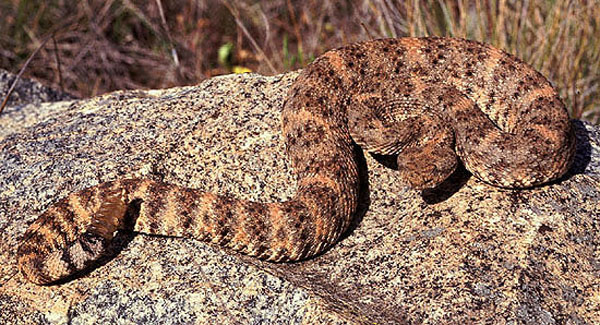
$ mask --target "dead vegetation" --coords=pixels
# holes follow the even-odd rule
[[[56,41],[46,42],[23,74],[82,97],[91,96],[118,89],[155,88],[192,84],[214,75],[249,70],[265,74],[275,74],[304,66],[325,50],[355,41],[383,37],[439,35],[463,37],[483,41],[512,52],[531,64],[552,80],[567,103],[573,117],[600,123],[600,1],[572,0],[539,1],[491,0],[418,1],[364,0],[353,1],[311,0],[233,1],[219,0],[190,1],[89,0],[79,1],[57,0],[42,1],[28,0],[0,0],[0,67],[16,73],[28,57],[53,32]]]

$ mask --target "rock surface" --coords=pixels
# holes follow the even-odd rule
[[[42,287],[27,283],[17,271],[15,252],[28,225],[49,205],[73,191],[117,178],[143,176],[258,201],[285,200],[294,194],[295,183],[282,144],[279,115],[286,92],[297,73],[267,77],[250,74],[215,77],[196,86],[163,90],[117,92],[94,98],[50,105],[47,113],[35,116],[35,121],[23,123],[9,114],[0,115],[0,122],[11,129],[0,136],[0,226],[3,236],[0,246],[0,323],[243,323],[322,324],[401,323],[596,324],[600,321],[600,128],[575,120],[579,149],[574,166],[564,179],[540,188],[512,191],[487,186],[462,170],[435,191],[420,192],[404,187],[393,170],[380,164],[386,157],[364,156],[370,187],[363,189],[362,209],[351,232],[329,251],[313,259],[293,264],[269,264],[193,240],[123,233],[119,238],[119,252],[88,273],[60,285]]]
[[[45,86],[36,81],[20,78],[17,82],[13,91],[10,96],[6,106],[0,115],[0,138],[14,132],[22,130],[31,125],[40,121],[50,115],[69,108],[68,102],[54,103],[60,101],[64,101],[74,99],[73,95],[57,91],[51,88]],[[2,103],[14,81],[16,76],[0,68],[0,103]]]

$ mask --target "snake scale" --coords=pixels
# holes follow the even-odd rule
[[[133,201],[140,202],[135,218],[136,226],[144,233],[188,237],[218,244],[248,255],[270,261],[294,261],[311,257],[334,244],[347,229],[357,208],[359,181],[356,143],[365,151],[385,155],[396,155],[400,178],[416,189],[432,188],[444,181],[455,169],[459,161],[477,178],[492,185],[507,188],[525,188],[540,185],[561,177],[568,169],[574,155],[575,137],[565,106],[549,82],[538,72],[511,54],[482,43],[462,39],[430,37],[370,40],[328,51],[305,68],[292,85],[282,111],[282,129],[287,153],[298,180],[297,192],[291,200],[267,204],[242,200],[146,179],[129,179],[106,182],[70,195],[53,204],[30,226],[18,251],[18,265],[26,279],[37,284],[49,284],[93,266],[98,258],[104,255],[116,232],[131,226],[124,221]]]

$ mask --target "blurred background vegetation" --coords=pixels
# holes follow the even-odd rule
[[[266,74],[274,74],[303,67],[325,50],[356,41],[384,37],[419,36],[433,35],[462,37],[486,42],[517,55],[547,76],[559,90],[573,116],[600,124],[600,0],[456,0],[452,1],[430,0],[415,1],[371,0],[340,1],[328,0],[272,0],[268,1],[224,0],[81,0],[0,0],[0,67],[16,74],[31,53],[49,38],[26,69],[24,75],[80,97],[87,97],[119,89],[156,88],[194,84],[206,78],[220,74],[250,71]]]

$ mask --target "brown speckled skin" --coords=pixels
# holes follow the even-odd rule
[[[496,186],[514,188],[530,187],[554,180],[566,172],[574,156],[575,140],[565,107],[547,80],[520,60],[502,51],[477,42],[444,38],[403,38],[362,42],[327,52],[306,68],[294,83],[283,109],[282,124],[288,156],[298,177],[298,192],[291,201],[265,204],[241,200],[145,179],[117,180],[75,193],[53,205],[32,224],[18,253],[20,269],[28,280],[41,284],[52,283],[90,266],[102,255],[117,230],[126,227],[125,212],[134,200],[142,203],[135,223],[142,232],[172,236],[185,236],[216,243],[246,254],[270,261],[292,261],[314,256],[335,243],[348,226],[357,208],[359,181],[354,142],[367,151],[382,154],[397,154],[398,168],[402,178],[415,188],[431,188],[439,184],[453,172],[459,159],[477,178]]]

